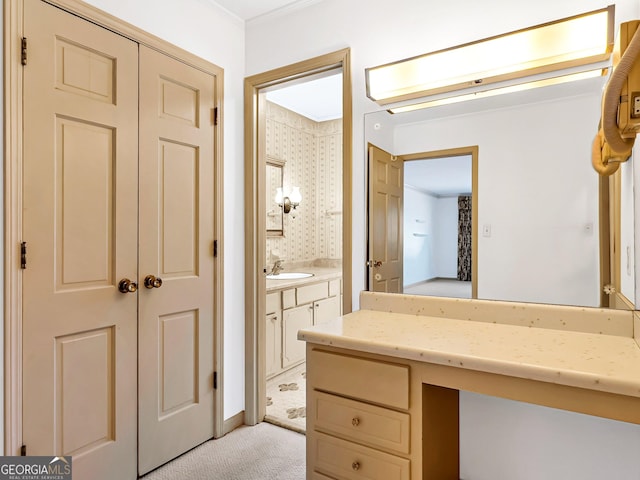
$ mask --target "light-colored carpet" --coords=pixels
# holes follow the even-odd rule
[[[433,279],[421,283],[405,287],[402,293],[416,295],[437,296],[459,298],[472,298],[472,285],[470,281],[460,281],[453,279]]]
[[[304,433],[306,428],[306,378],[305,365],[304,363],[267,381],[267,404],[265,421],[291,429],[297,432]]]
[[[142,477],[143,480],[300,480],[305,478],[306,461],[305,456],[305,436],[264,422],[252,427],[243,426],[221,438],[204,443],[154,471]]]

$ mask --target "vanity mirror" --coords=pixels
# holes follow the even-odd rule
[[[600,77],[572,83],[399,114],[378,111],[365,115],[365,144],[372,144],[394,156],[428,157],[430,152],[464,148],[477,148],[477,217],[472,235],[477,244],[477,276],[474,287],[480,299],[591,306],[601,306],[600,207],[599,178],[589,162],[591,143],[598,127],[601,94],[606,78]],[[625,292],[633,306],[635,280],[632,183],[633,164],[630,160],[617,183],[618,209],[623,220],[613,224],[613,245],[618,245],[618,255],[610,257],[618,266]],[[370,270],[377,268],[370,254]],[[376,177],[369,171],[368,182]]]
[[[267,236],[284,236],[283,207],[277,204],[276,200],[278,189],[282,192],[283,182],[283,174],[285,161],[271,156],[267,156],[266,167],[266,203],[267,207],[266,220],[266,224]]]

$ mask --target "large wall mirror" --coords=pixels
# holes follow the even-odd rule
[[[600,101],[605,78],[600,77],[572,83],[399,114],[378,111],[365,115],[365,143],[374,145],[397,157],[471,146],[477,146],[477,226],[473,234],[477,243],[477,298],[482,299],[589,306],[606,306],[602,299],[600,236],[601,220],[600,180],[590,163],[590,150],[600,116]],[[612,245],[617,245],[617,256],[611,256],[619,276],[618,283],[631,306],[635,305],[635,277],[633,163],[632,159],[625,164],[615,185],[617,198],[618,220],[612,222]],[[411,279],[411,286],[431,278]],[[369,172],[368,183],[376,176]],[[369,269],[376,268],[370,261]]]

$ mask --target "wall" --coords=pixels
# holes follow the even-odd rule
[[[246,74],[252,75],[346,47],[352,48],[353,122],[353,276],[354,308],[358,308],[358,293],[365,285],[366,146],[364,132],[366,113],[381,110],[365,97],[364,68],[424,53],[603,7],[610,3],[599,0],[542,0],[534,2],[509,0],[428,2],[420,0],[397,0],[392,7],[380,0],[324,0],[303,10],[247,24]],[[466,480],[518,478],[524,480],[579,478],[587,480],[598,480],[602,478],[637,478],[640,471],[635,455],[639,448],[640,427],[581,415],[579,423],[573,414],[479,396],[463,394],[461,402],[462,470]],[[586,205],[590,185],[581,185],[582,177],[575,178],[561,163],[553,166],[563,170],[557,181],[549,187],[555,190],[576,185],[580,191],[575,201]],[[545,202],[544,189],[552,177],[544,167],[536,176],[511,187],[517,194],[523,185],[538,184],[535,196]],[[616,23],[640,16],[640,5],[637,0],[616,1]],[[391,134],[382,127],[375,136],[384,141],[379,146],[391,152],[389,140]],[[579,219],[569,221],[569,226],[584,222],[584,209]],[[475,428],[469,419],[483,419],[481,428]],[[567,125],[579,117],[577,113],[566,116]],[[486,265],[478,268],[505,268],[504,264]],[[552,466],[559,461],[563,471],[552,471]],[[524,132],[530,119],[519,119]],[[502,448],[508,455],[492,450],[492,444]],[[572,245],[559,245],[561,249],[570,250]],[[530,275],[544,281],[537,271]],[[573,288],[565,283],[561,290]],[[589,153],[582,158],[588,163]]]
[[[239,220],[244,211],[243,130],[243,97],[245,28],[242,21],[204,0],[183,0],[176,2],[149,0],[88,0],[91,4],[138,27],[205,59],[224,69],[224,104],[223,108],[224,130],[224,195],[227,208],[225,213],[223,246],[224,252],[224,418],[229,418],[244,409],[244,239],[243,222]]]
[[[599,305],[598,194],[598,181],[589,161],[591,141],[599,119],[599,93],[565,98],[550,102],[519,105],[398,126],[395,130],[395,154],[436,150],[471,145],[478,145],[478,294],[479,298],[591,306]],[[483,225],[491,225],[491,237],[481,234]],[[571,121],[566,120],[570,111]]]
[[[436,207],[436,197],[405,184],[404,193],[403,228],[403,278],[404,286],[412,285],[435,277],[434,242],[434,231],[433,218]],[[415,237],[414,233],[421,235]]]
[[[457,197],[436,197],[405,184],[404,194],[403,217],[404,228],[403,249],[403,280],[404,286],[410,285],[434,278],[457,278],[458,209]],[[423,234],[428,236],[415,236],[414,233]]]
[[[276,256],[283,260],[285,269],[287,264],[312,262],[318,259],[327,260],[340,260],[342,256],[342,228],[340,215],[327,215],[327,211],[336,212],[342,202],[342,120],[316,122],[271,102],[267,102],[266,124],[266,154],[285,161],[283,184],[286,190],[292,186],[299,186],[302,199],[295,219],[289,214],[284,216],[284,237],[268,237],[266,244],[266,257],[269,262],[274,261]]]

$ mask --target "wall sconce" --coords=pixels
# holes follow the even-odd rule
[[[560,70],[574,69],[588,65],[594,70],[598,62],[600,68],[607,68],[604,64],[610,57],[613,47],[614,5],[606,8],[524,29],[462,45],[370,68],[365,69],[367,96],[381,106],[462,90],[474,91],[488,85],[507,82],[514,84],[530,82],[532,77],[546,75],[558,77]]]
[[[276,191],[275,203],[279,206],[283,208],[283,212],[287,214],[291,213],[293,219],[296,215],[296,207],[300,204],[301,200],[301,195],[299,187],[293,186],[290,195],[283,195],[283,187],[278,187]]]

